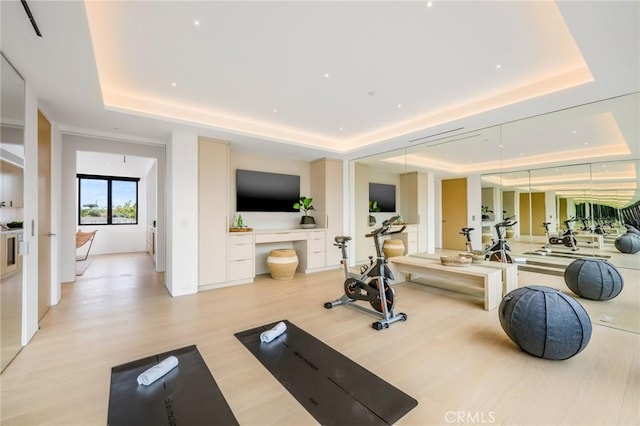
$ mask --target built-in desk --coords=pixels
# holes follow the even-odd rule
[[[258,230],[254,231],[255,235],[256,253],[256,271],[266,268],[266,258],[270,250],[274,248],[292,248],[296,251],[299,263],[297,270],[304,273],[308,273],[314,270],[318,270],[326,266],[325,255],[325,229],[311,229],[279,230]],[[260,245],[265,245],[265,249],[261,249]],[[290,243],[281,246],[279,243]]]
[[[307,273],[326,269],[325,244],[325,229],[312,228],[314,229],[256,230],[249,232],[230,232],[228,240],[228,267],[227,271],[228,285],[252,282],[256,274],[268,273],[267,258],[271,250],[279,248],[290,248],[295,250],[298,258],[298,272]]]

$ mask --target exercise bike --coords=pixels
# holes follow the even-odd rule
[[[563,245],[569,248],[573,251],[580,250],[577,246],[577,240],[574,233],[573,228],[573,224],[576,220],[575,218],[571,218],[564,221],[566,228],[565,232],[558,236],[550,236],[549,229],[550,222],[545,222],[541,225],[545,228],[545,233],[547,240],[547,242],[542,248],[546,250],[550,250],[551,245]]]
[[[407,315],[403,313],[394,313],[395,291],[389,284],[394,278],[382,249],[382,242],[383,236],[403,232],[405,225],[399,230],[390,232],[391,224],[399,219],[399,215],[383,221],[381,227],[366,235],[366,237],[374,239],[376,254],[375,262],[373,256],[369,256],[369,263],[362,266],[359,274],[349,272],[347,248],[351,237],[347,236],[336,236],[334,245],[340,249],[342,253],[341,263],[345,274],[344,293],[339,299],[324,304],[325,309],[329,309],[342,304],[346,305],[381,319],[371,324],[373,329],[380,330],[387,327],[394,322],[407,320]],[[368,302],[373,309],[369,309],[356,304],[359,300]]]
[[[480,255],[484,254],[485,260],[507,263],[513,263],[513,257],[509,254],[510,248],[506,242],[505,233],[506,235],[506,228],[513,226],[518,222],[514,220],[516,216],[511,216],[503,221],[494,225],[496,232],[497,240],[493,240],[493,245],[488,246],[484,251],[479,251],[473,250],[470,233],[474,228],[463,227],[460,233],[466,237],[466,248],[469,253]]]
[[[494,225],[496,232],[497,239],[492,246],[487,249],[485,256],[486,260],[507,263],[513,263],[513,259],[509,252],[512,251],[511,250],[506,241],[506,228],[514,226],[517,222],[514,215],[505,219],[501,222]]]
[[[473,247],[471,239],[471,233],[474,229],[475,228],[463,227],[465,228],[461,228],[461,230],[460,234],[465,236],[466,239],[465,243],[466,251],[471,254],[478,255],[486,255],[486,251],[480,250],[474,250]]]

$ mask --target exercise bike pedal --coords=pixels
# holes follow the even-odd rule
[[[331,309],[333,306],[334,305],[330,302],[326,302],[324,305],[324,308],[329,309]]]

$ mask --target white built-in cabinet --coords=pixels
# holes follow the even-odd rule
[[[198,147],[198,192],[199,196],[198,217],[199,240],[198,245],[198,287],[206,287],[228,281],[227,272],[227,256],[228,213],[229,147],[226,142],[203,138],[199,138]]]
[[[427,245],[427,224],[428,182],[426,173],[414,172],[410,172],[400,175],[400,181],[401,200],[400,209],[404,222],[411,224],[415,224],[412,229],[408,226],[408,235],[415,234],[415,242],[416,246],[413,252],[426,251]]]
[[[255,273],[254,237],[252,233],[233,232],[229,234],[228,245],[228,259],[227,280],[231,282],[236,281],[244,281],[253,280]]]
[[[324,158],[312,162],[310,171],[311,179],[311,194],[316,211],[314,215],[319,228],[324,228],[325,262],[323,266],[333,266],[340,265],[341,257],[341,252],[333,245],[335,237],[343,234],[343,221],[344,211],[342,190],[343,186],[343,160]]]
[[[326,231],[321,231],[310,231],[308,236],[307,245],[307,256],[306,263],[307,269],[314,269],[321,268],[326,266],[326,258],[325,245]]]
[[[334,159],[321,159],[310,163],[310,191],[313,202],[317,227],[313,229],[269,230],[255,230],[251,232],[229,232],[229,145],[225,142],[200,137],[198,145],[198,194],[199,198],[198,213],[199,228],[198,255],[198,284],[200,291],[219,287],[253,282],[256,272],[256,262],[260,260],[256,254],[256,245],[277,243],[281,242],[295,249],[299,257],[299,270],[304,273],[318,271],[340,264],[340,252],[336,250],[327,251],[327,247],[332,248],[335,236],[340,235],[343,229],[342,161]]]
[[[405,231],[399,234],[398,233],[398,238],[402,240],[404,244],[405,248],[405,254],[407,255],[414,254],[418,252],[418,226],[414,224],[406,225]]]

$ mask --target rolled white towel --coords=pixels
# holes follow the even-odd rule
[[[178,365],[178,359],[174,356],[169,356],[161,362],[146,370],[137,377],[137,383],[140,385],[149,385],[151,384],[166,374]]]
[[[271,329],[264,332],[260,334],[260,340],[263,342],[268,343],[275,339],[286,331],[286,324],[283,322],[279,322]]]

